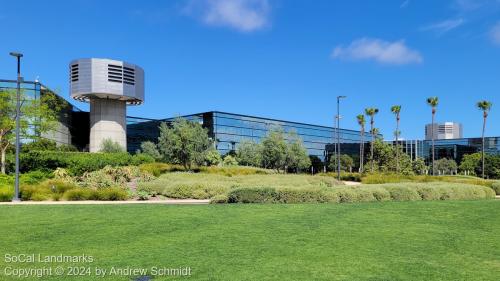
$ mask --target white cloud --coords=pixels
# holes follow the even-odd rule
[[[405,0],[400,6],[401,9],[405,8],[410,4],[410,0]]]
[[[190,0],[184,10],[188,13],[195,16],[208,25],[217,26],[226,26],[244,32],[249,32],[261,29],[269,25],[269,16],[271,8],[268,0]]]
[[[464,19],[463,18],[459,18],[457,19],[450,19],[435,23],[422,27],[421,30],[426,31],[434,31],[441,35],[447,32],[459,27],[465,23]]]
[[[359,60],[373,60],[379,63],[386,64],[399,65],[417,63],[421,63],[423,59],[420,53],[407,47],[404,40],[402,40],[391,42],[379,39],[367,38],[362,38],[354,41],[349,45],[345,47],[341,45],[336,47],[331,54],[332,58],[336,59]]]
[[[490,30],[490,36],[494,44],[500,46],[500,22],[496,22],[498,23]]]
[[[490,2],[490,0],[455,0],[453,4],[454,8],[462,12],[467,12],[479,9]]]

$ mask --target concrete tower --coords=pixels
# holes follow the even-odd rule
[[[138,66],[121,61],[106,59],[89,58],[91,59],[80,59],[72,61],[69,66],[70,76],[70,94],[73,99],[90,103],[90,152],[98,152],[101,148],[102,142],[107,138],[119,143],[126,150],[126,105],[138,105],[144,102],[144,70]]]

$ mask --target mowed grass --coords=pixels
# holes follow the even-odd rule
[[[107,267],[149,267],[154,266],[181,267],[190,266],[193,274],[188,280],[497,280],[500,275],[500,202],[493,200],[480,201],[451,201],[395,202],[352,204],[294,204],[173,206],[163,205],[102,205],[0,206],[0,280],[19,280],[3,276],[4,254],[28,253],[78,255],[85,254],[94,256],[96,260],[90,266]],[[54,278],[49,280],[131,280],[131,277],[87,277]],[[170,277],[153,280],[168,280],[177,279]]]

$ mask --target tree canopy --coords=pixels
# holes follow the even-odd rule
[[[57,125],[58,118],[64,105],[55,94],[47,91],[42,92],[39,99],[28,95],[22,90],[20,95],[21,101],[20,132],[23,139],[27,139],[36,140],[40,139],[42,134],[54,129]],[[0,90],[0,136],[1,172],[5,174],[6,160],[6,156],[7,150],[15,143],[16,115],[16,91],[10,90]]]
[[[193,164],[202,165],[205,159],[205,155],[212,143],[208,136],[207,130],[198,123],[189,121],[183,118],[177,118],[169,125],[163,122],[160,126],[160,134],[158,143],[158,147],[163,159],[168,162],[182,164],[187,169],[191,169]]]

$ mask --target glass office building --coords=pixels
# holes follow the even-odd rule
[[[324,162],[337,153],[336,129],[332,127],[307,124],[245,115],[214,111],[189,115],[178,116],[200,124],[207,129],[209,135],[218,151],[223,155],[236,150],[239,144],[244,140],[259,142],[265,137],[270,130],[280,129],[287,133],[294,132],[301,138],[310,155],[318,161]],[[81,110],[72,105],[63,98],[58,96],[61,102],[65,105],[59,116],[59,123],[55,131],[38,136],[54,140],[59,144],[71,144],[83,151],[88,151],[90,126],[89,113]],[[176,118],[168,118],[160,120],[136,117],[127,117],[127,150],[133,154],[137,151],[143,141],[150,141],[157,142],[159,135],[159,127],[162,122],[171,123]],[[462,138],[460,139],[449,139],[435,140],[436,159],[448,158],[460,163],[464,155],[481,151],[481,138]],[[405,140],[399,142],[404,152],[410,155],[412,159],[423,158],[429,164],[431,157],[432,140]],[[356,162],[359,158],[360,138],[359,131],[355,130],[339,129],[339,135],[341,146],[341,154],[350,155]],[[54,93],[40,82],[31,82],[27,81],[21,84],[21,89],[26,103],[33,99],[38,99],[46,93]],[[500,154],[500,137],[487,137],[485,142],[486,146],[486,152],[490,154]],[[8,91],[15,95],[16,80],[0,80],[0,91]],[[365,154],[369,149],[370,134],[365,133]],[[31,126],[28,133],[37,135],[37,129]],[[30,136],[24,136],[23,143],[31,140]]]
[[[59,121],[55,129],[49,132],[41,134],[34,124],[29,124],[27,135],[21,136],[23,144],[32,140],[34,135],[35,136],[53,140],[58,144],[73,145],[79,149],[84,151],[89,141],[89,113],[80,110],[72,105],[63,98],[59,96],[39,82],[24,81],[20,86],[21,90],[22,104],[26,104],[33,100],[36,100],[46,94],[54,94],[62,106],[61,110],[58,117]],[[6,91],[14,95],[16,94],[17,84],[16,80],[0,80],[0,91]],[[25,109],[21,106],[21,113]]]
[[[435,140],[435,159],[440,159],[445,158],[454,160],[459,164],[462,160],[464,155],[476,153],[482,150],[482,138],[461,138],[459,139],[443,139]],[[404,140],[399,142],[399,144],[404,152],[410,155],[413,160],[417,157],[424,159],[427,163],[431,163],[432,153],[432,140]],[[485,151],[487,154],[500,155],[500,137],[485,137]]]
[[[183,116],[182,117],[201,124],[208,130],[209,136],[214,142],[215,147],[223,155],[236,150],[239,144],[246,139],[258,143],[265,137],[270,130],[280,129],[287,133],[296,133],[302,140],[310,155],[319,158],[322,162],[332,154],[331,150],[336,134],[336,129],[331,127],[323,126],[273,119],[215,111]],[[148,140],[156,142],[159,135],[158,125],[162,122],[171,122],[174,118],[159,120],[151,120],[136,118],[128,118],[127,134],[128,144],[128,150],[133,153],[139,148],[142,141]],[[339,132],[340,141],[346,154],[359,154],[359,144],[360,140],[359,131],[340,129]]]

